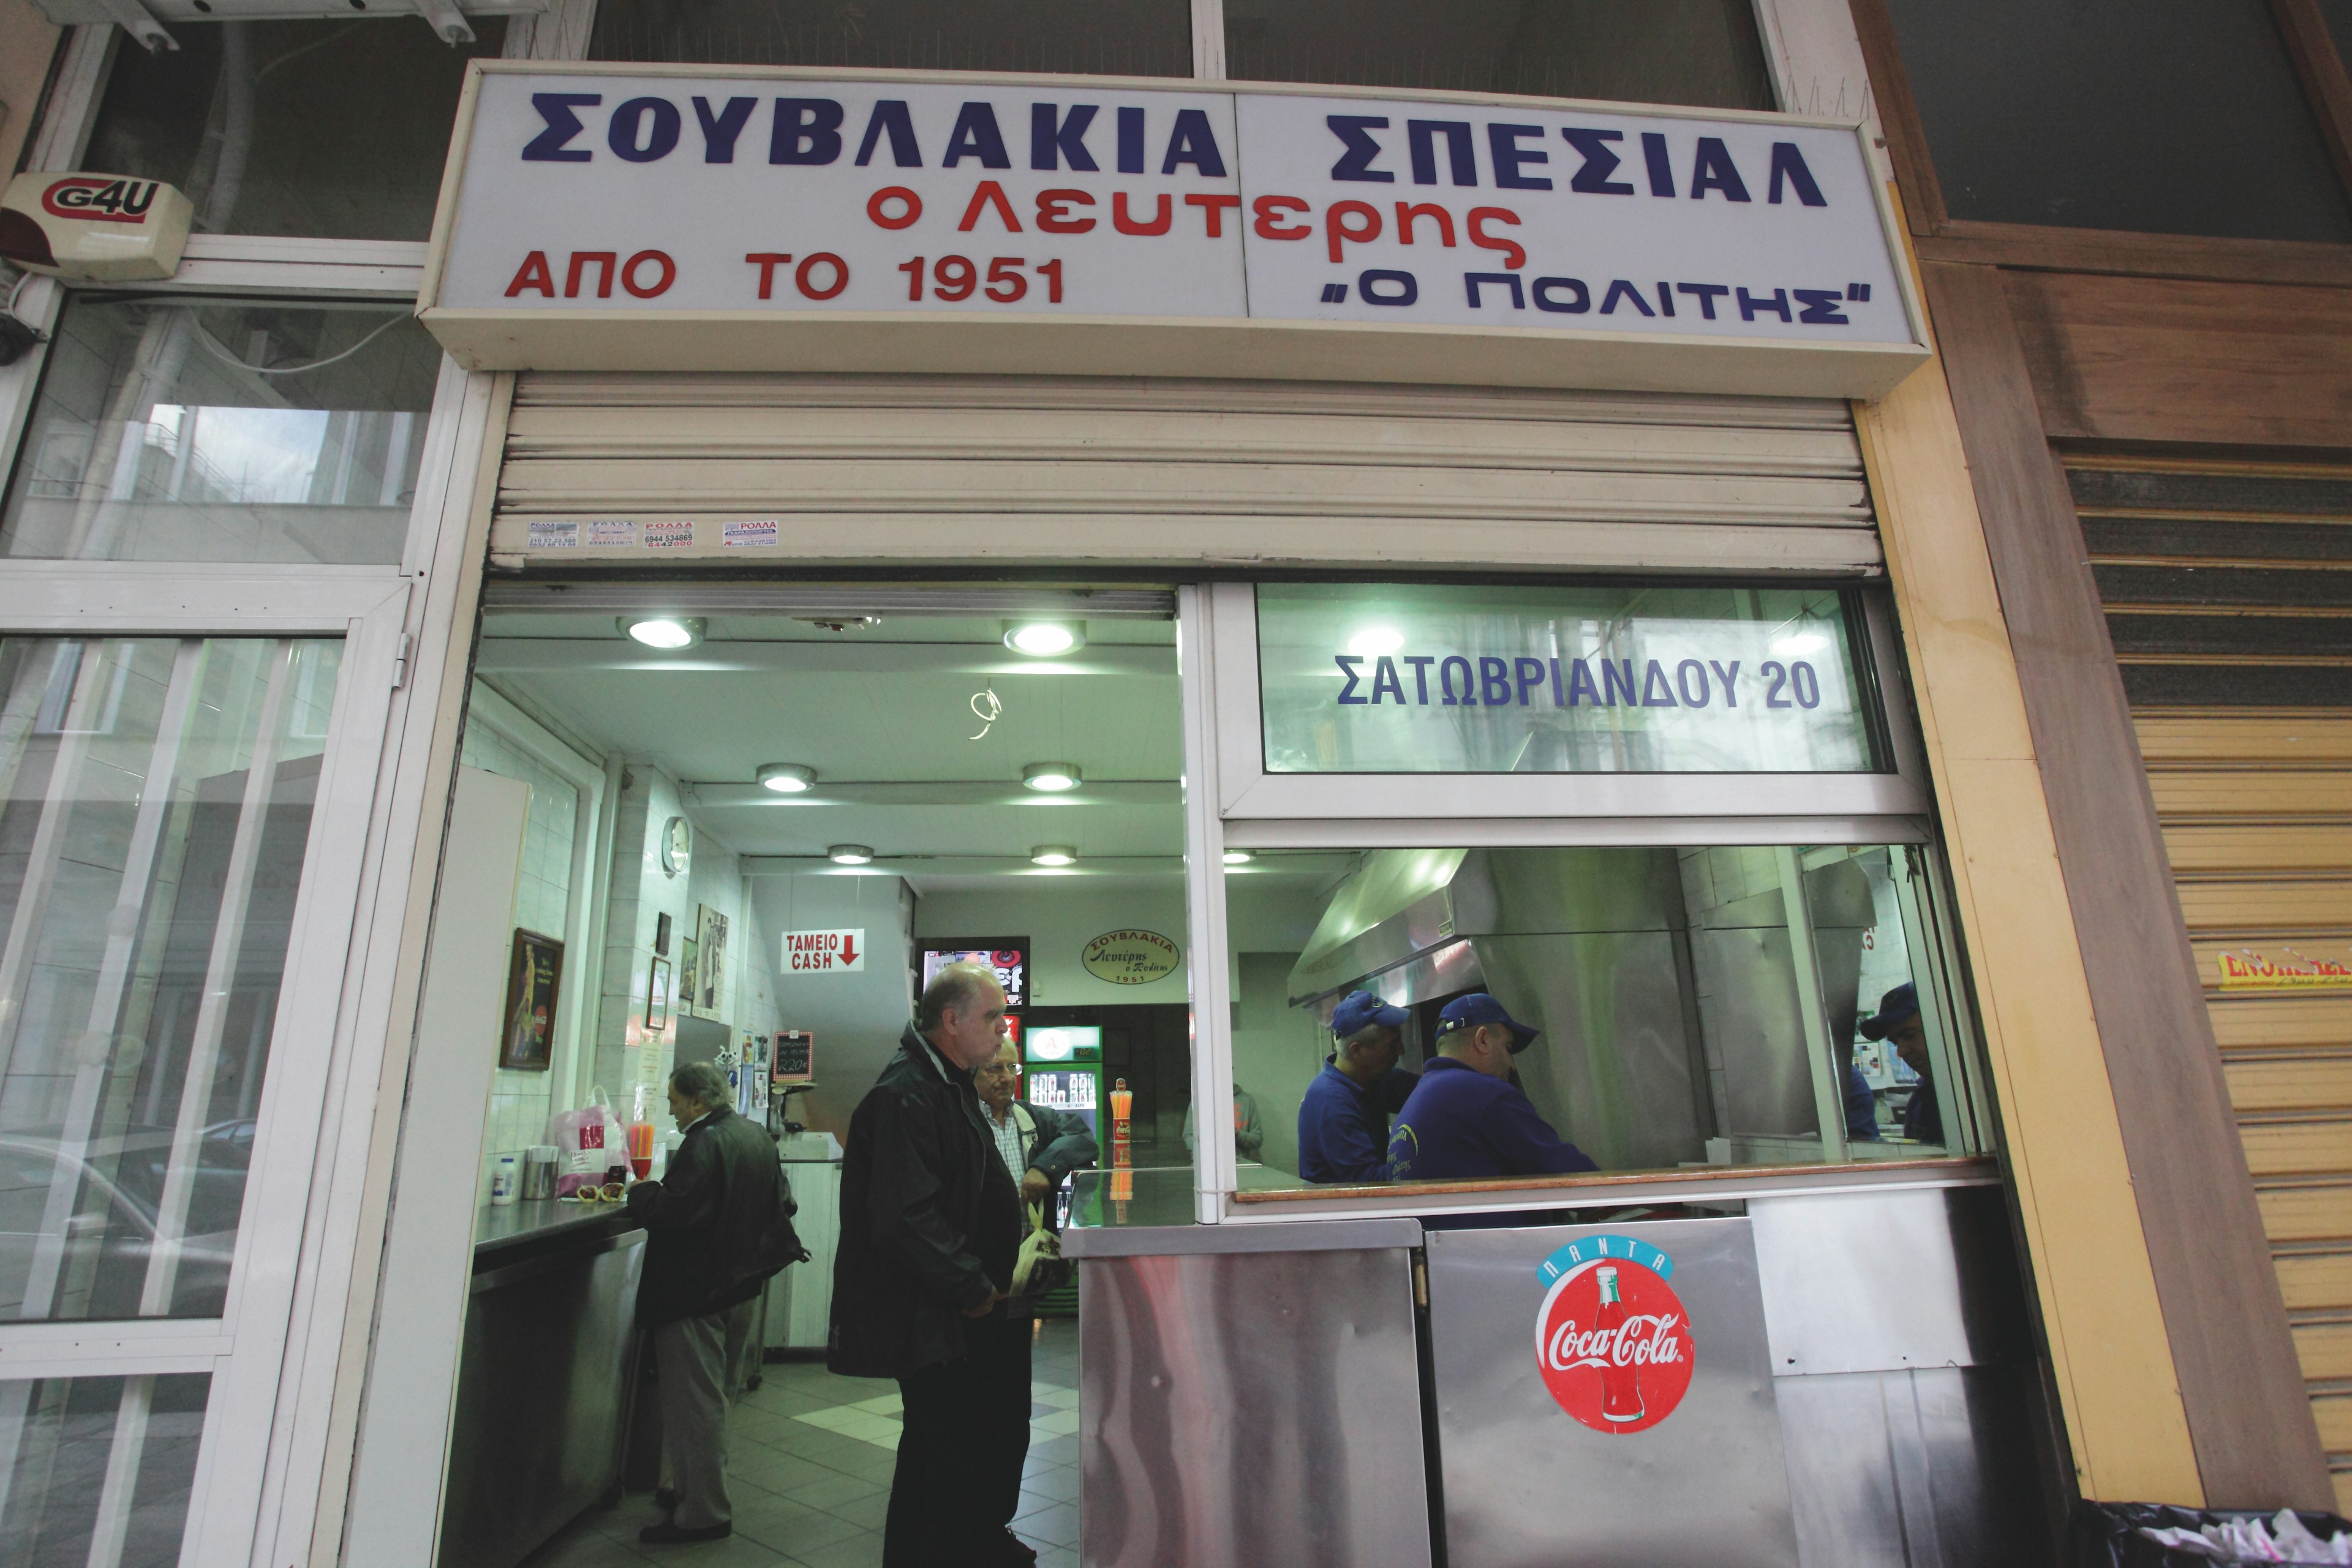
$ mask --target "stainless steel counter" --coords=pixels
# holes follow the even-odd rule
[[[1220,1253],[1334,1251],[1419,1247],[1422,1236],[1421,1223],[1412,1219],[1311,1220],[1303,1222],[1206,1226],[1192,1223],[1193,1172],[1190,1166],[1133,1170],[1133,1198],[1113,1202],[1110,1173],[1086,1170],[1074,1174],[1072,1219],[1062,1238],[1064,1254],[1071,1258],[1204,1255]]]
[[[617,1484],[628,1400],[635,1368],[635,1300],[646,1237],[618,1205],[586,1205],[545,1200],[483,1208],[478,1215],[474,1265],[464,1331],[438,1563],[441,1568],[511,1568]]]

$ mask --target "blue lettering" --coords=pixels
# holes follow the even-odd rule
[[[1482,284],[1507,287],[1510,292],[1512,308],[1518,310],[1526,308],[1521,281],[1515,273],[1466,273],[1465,277],[1468,303],[1471,308],[1483,308],[1480,289]]]
[[[1478,661],[1481,702],[1487,707],[1509,706],[1512,700],[1509,665],[1504,658],[1482,656]]]
[[[1074,104],[1066,118],[1059,116],[1057,104],[1032,103],[1032,169],[1048,171],[1058,168],[1057,155],[1073,171],[1096,172],[1099,167],[1084,143],[1084,135],[1099,110],[1097,105]]]
[[[1772,147],[1768,204],[1781,204],[1784,175],[1802,205],[1825,207],[1826,202],[1795,143],[1777,141]]]
[[[1672,707],[1678,706],[1659,660],[1647,661],[1642,705],[1651,707]]]
[[[1117,114],[1118,170],[1124,174],[1144,174],[1146,169],[1144,146],[1145,111],[1140,106],[1118,107]]]
[[[1377,659],[1374,687],[1370,701],[1374,706],[1380,703],[1384,693],[1391,695],[1399,706],[1404,705],[1400,677],[1393,658],[1383,656]]]
[[[1785,289],[1775,289],[1769,297],[1752,296],[1744,287],[1736,290],[1737,300],[1743,321],[1753,321],[1758,312],[1765,310],[1775,311],[1784,322],[1790,321],[1790,312]]]
[[[1571,180],[1570,191],[1590,194],[1637,194],[1630,183],[1611,180],[1607,177],[1620,167],[1622,160],[1605,142],[1623,141],[1623,132],[1571,127],[1562,128],[1562,137],[1581,153],[1584,161]]]
[[[1676,686],[1685,706],[1703,709],[1708,706],[1710,696],[1708,679],[1705,667],[1696,659],[1686,659],[1678,664],[1676,671]],[[1696,680],[1696,694],[1692,684],[1694,675]]]
[[[942,162],[942,167],[954,167],[965,157],[977,157],[986,169],[1009,169],[1011,164],[992,106],[985,101],[965,101],[961,106]]]
[[[867,166],[882,136],[887,133],[893,165],[901,168],[923,166],[907,100],[881,100],[876,103],[855,161],[857,167]]]
[[[1736,681],[1740,666],[1739,661],[1735,660],[1727,668],[1720,662],[1709,661],[1716,677],[1721,681],[1726,694],[1727,706],[1736,708]]]
[[[1672,197],[1676,194],[1665,137],[1660,132],[1644,132],[1641,135],[1650,192],[1653,196]]]
[[[1442,705],[1476,705],[1476,698],[1473,687],[1473,678],[1469,660],[1460,656],[1447,656],[1440,665]],[[1460,666],[1464,686],[1463,693],[1457,699],[1452,684],[1452,672],[1455,666]]]
[[[1451,180],[1454,185],[1474,187],[1478,185],[1471,126],[1467,121],[1410,120],[1407,124],[1410,155],[1414,184],[1425,185],[1437,184],[1433,141],[1441,133],[1446,140]]]
[[[1328,115],[1326,123],[1347,149],[1331,169],[1329,177],[1335,181],[1374,183],[1393,183],[1394,173],[1371,169],[1372,161],[1385,150],[1370,133],[1370,130],[1387,128],[1391,122],[1387,117]]]
[[[1696,153],[1690,195],[1692,200],[1700,200],[1710,190],[1720,191],[1730,202],[1748,203],[1750,197],[1722,139],[1712,137],[1700,137]]]
[[[1192,163],[1202,176],[1220,179],[1226,175],[1226,168],[1205,111],[1199,109],[1180,110],[1164,155],[1161,174],[1175,174],[1179,163]]]
[[[1496,187],[1543,190],[1553,188],[1549,177],[1523,175],[1520,171],[1522,165],[1549,163],[1548,153],[1521,149],[1517,143],[1526,137],[1542,137],[1541,126],[1492,122],[1486,127]]]
[[[1546,277],[1534,279],[1530,287],[1538,310],[1558,313],[1584,313],[1591,310],[1590,294],[1584,283],[1578,279],[1568,278]],[[1570,290],[1570,298],[1564,301],[1552,298],[1553,291],[1560,289]]]
[[[779,99],[775,100],[770,161],[772,164],[821,165],[835,163],[843,147],[839,128],[845,113],[838,101],[824,99]]]
[[[1717,320],[1715,300],[1727,295],[1730,292],[1729,287],[1721,285],[1681,283],[1676,286],[1681,292],[1698,299],[1704,320]]]
[[[1570,661],[1570,672],[1567,705],[1572,709],[1585,702],[1594,706],[1601,705],[1601,694],[1595,682],[1588,659],[1578,658]]]
[[[682,121],[677,107],[665,99],[643,97],[624,101],[614,112],[608,124],[608,144],[616,155],[632,163],[646,163],[659,160],[674,149],[679,138]],[[646,136],[642,145],[638,144],[641,132]]]
[[[692,101],[706,146],[705,160],[706,163],[732,163],[737,142],[756,105],[756,100],[750,97],[735,97],[728,100],[723,110],[713,115],[708,98],[697,95]]]
[[[1403,656],[1402,662],[1414,668],[1416,676],[1416,705],[1427,706],[1428,702],[1426,679],[1428,667],[1435,661],[1433,656]]]
[[[1607,706],[1620,706],[1619,696],[1622,690],[1624,706],[1637,707],[1641,705],[1630,659],[1621,661],[1602,659],[1603,685],[1603,700]]]
[[[569,142],[585,129],[574,110],[602,104],[602,94],[563,93],[533,93],[531,101],[546,128],[525,146],[520,155],[521,161],[590,162],[593,154],[589,150],[569,148]]]
[[[1531,658],[1517,658],[1513,662],[1518,706],[1529,706],[1529,690],[1543,683],[1545,677],[1545,665],[1541,659]]]
[[[1793,295],[1803,308],[1797,318],[1800,324],[1850,324],[1850,320],[1841,309],[1844,297],[1841,289],[1818,289],[1799,288],[1792,290]]]
[[[1347,679],[1347,684],[1337,699],[1339,705],[1366,705],[1367,699],[1354,694],[1361,679],[1353,667],[1363,661],[1361,656],[1339,655],[1335,657],[1334,661]]]
[[[1601,314],[1612,314],[1621,298],[1630,299],[1637,311],[1644,317],[1654,317],[1656,313],[1649,304],[1639,288],[1620,278],[1612,281],[1604,300]]]
[[[1418,293],[1417,279],[1411,272],[1391,269],[1369,269],[1360,274],[1358,281],[1359,291],[1365,302],[1380,305],[1403,307],[1415,304]],[[1392,294],[1381,294],[1374,289],[1375,282],[1394,286],[1398,291]]]

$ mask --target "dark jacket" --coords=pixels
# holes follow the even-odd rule
[[[1595,1163],[1553,1131],[1521,1090],[1507,1081],[1485,1075],[1458,1059],[1440,1057],[1429,1061],[1396,1121],[1389,1146],[1389,1174],[1395,1181],[1485,1178],[1596,1171]]]
[[[998,1153],[969,1073],[953,1068],[909,1026],[897,1053],[852,1116],[844,1163],[828,1363],[832,1372],[849,1376],[899,1377],[964,1356],[964,1309],[980,1305],[1008,1288],[1024,1226],[1017,1187]]]
[[[722,1105],[692,1126],[669,1161],[663,1180],[638,1184],[628,1194],[628,1212],[649,1234],[637,1304],[639,1321],[648,1327],[716,1312],[754,1297],[770,1276],[808,1257],[791,1222],[796,1207],[773,1141],[766,1132]]]
[[[1076,1169],[1096,1165],[1100,1153],[1095,1136],[1079,1114],[1015,1100],[1016,1113],[1026,1112],[1031,1131],[1024,1131],[1025,1169],[1036,1169],[1056,1186]]]
[[[1302,1179],[1314,1184],[1368,1184],[1387,1180],[1389,1118],[1405,1104],[1419,1080],[1414,1074],[1392,1067],[1376,1086],[1360,1085],[1327,1058],[1326,1066],[1303,1094],[1297,1119],[1298,1170]]]

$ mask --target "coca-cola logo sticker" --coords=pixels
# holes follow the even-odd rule
[[[1619,1436],[1643,1432],[1664,1420],[1680,1405],[1695,1370],[1696,1345],[1687,1312],[1669,1282],[1674,1266],[1670,1256],[1649,1243],[1621,1236],[1583,1237],[1559,1248],[1538,1268],[1549,1288],[1538,1317],[1536,1350],[1539,1372],[1553,1398],[1569,1415],[1595,1431]]]

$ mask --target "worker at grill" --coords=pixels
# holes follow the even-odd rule
[[[1388,1174],[1395,1181],[1470,1179],[1591,1172],[1599,1168],[1591,1159],[1556,1132],[1524,1093],[1510,1081],[1512,1059],[1537,1037],[1538,1031],[1516,1022],[1490,994],[1474,993],[1450,1002],[1441,1012],[1433,1057],[1398,1116],[1389,1144]]]
[[[1307,1182],[1319,1184],[1363,1184],[1386,1180],[1390,1119],[1405,1102],[1419,1079],[1396,1066],[1402,1047],[1402,1028],[1412,1016],[1407,1009],[1388,1005],[1368,991],[1358,990],[1344,997],[1334,1009],[1330,1024],[1336,1047],[1302,1098],[1297,1119],[1298,1173]]]

